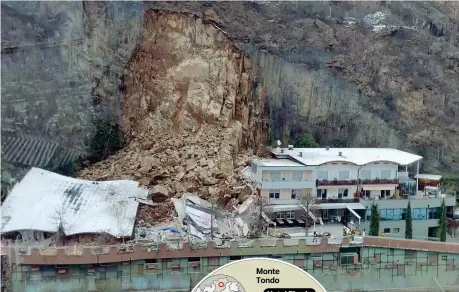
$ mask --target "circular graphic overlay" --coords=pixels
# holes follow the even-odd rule
[[[240,282],[233,278],[233,277],[222,274],[218,274],[207,277],[197,285],[193,291],[206,292],[224,292],[228,291],[246,292],[246,291]]]
[[[248,291],[253,292],[285,292],[289,291],[296,292],[326,292],[322,285],[308,273],[294,265],[280,260],[267,258],[250,258],[229,263],[215,270],[198,283],[192,292],[244,292]]]

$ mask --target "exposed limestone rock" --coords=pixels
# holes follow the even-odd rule
[[[239,173],[243,166],[239,161],[246,161],[254,149],[263,144],[267,132],[260,121],[263,114],[264,99],[252,100],[252,91],[260,91],[251,80],[247,57],[233,46],[232,42],[217,28],[191,16],[183,14],[164,14],[152,12],[146,14],[142,40],[129,65],[125,76],[126,92],[123,108],[124,129],[128,143],[126,147],[105,160],[80,171],[78,177],[90,179],[118,179],[124,177],[133,177],[143,185],[152,187],[151,194],[153,201],[159,204],[169,204],[169,197],[180,197],[184,192],[195,193],[203,198],[222,197],[233,192],[233,188],[243,186],[244,182]],[[110,173],[106,173],[106,165],[110,165]],[[239,199],[235,198],[230,204],[237,204]]]

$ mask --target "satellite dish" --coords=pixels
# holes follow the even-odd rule
[[[277,140],[277,145],[279,146],[283,145],[282,144],[280,140]]]

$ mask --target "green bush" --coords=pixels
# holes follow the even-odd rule
[[[302,133],[298,135],[297,135],[294,140],[294,146],[300,148],[313,148],[318,146],[318,144],[313,136],[307,133]]]
[[[96,131],[89,144],[90,150],[90,154],[87,159],[92,163],[105,159],[109,155],[115,151],[120,150],[124,145],[124,139],[122,135],[120,127],[118,124],[97,119],[93,123]]]

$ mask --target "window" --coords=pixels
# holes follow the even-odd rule
[[[379,178],[384,179],[390,179],[391,177],[391,170],[381,170],[381,177]]]
[[[328,171],[318,171],[317,174],[317,179],[322,180],[328,180]]]
[[[371,170],[360,170],[360,179],[367,180],[371,179]]]
[[[283,212],[277,212],[276,215],[276,219],[285,219],[286,216],[285,211],[281,211]]]
[[[292,180],[295,181],[302,181],[303,179],[303,171],[292,171]]]
[[[280,190],[270,190],[269,193],[269,198],[272,199],[279,199],[280,195]]]
[[[349,171],[339,171],[339,179],[341,180],[345,180],[349,179]]]
[[[393,228],[393,233],[399,233],[400,231],[400,229],[398,228]]]
[[[415,259],[417,256],[417,251],[415,250],[405,250],[405,259]]]
[[[428,207],[427,212],[428,219],[437,219],[439,218],[438,214],[440,213],[438,209],[439,208],[429,208]]]
[[[423,220],[427,219],[426,209],[424,208],[415,208],[411,210],[413,211],[412,218],[414,220]]]
[[[390,220],[393,221],[394,219],[394,209],[387,209],[386,212],[386,220]]]
[[[348,189],[338,189],[338,198],[348,197]]]
[[[328,198],[327,197],[327,189],[317,189],[317,198],[324,199]]]
[[[292,189],[291,192],[291,199],[296,199],[297,197],[297,190],[296,189]]]
[[[401,209],[398,208],[394,209],[379,209],[381,220],[385,221],[387,220],[391,221],[404,220],[404,212],[406,212],[405,209]]]
[[[362,192],[362,196],[365,197],[370,198],[371,192],[370,190],[363,190]]]
[[[381,190],[381,198],[386,198],[390,197],[390,190]]]
[[[271,171],[270,173],[270,177],[271,181],[281,181],[281,172],[279,171]]]
[[[385,233],[390,233],[390,228],[384,228],[383,231]]]
[[[295,211],[291,210],[292,211],[286,211],[286,219],[294,219],[295,217]]]

